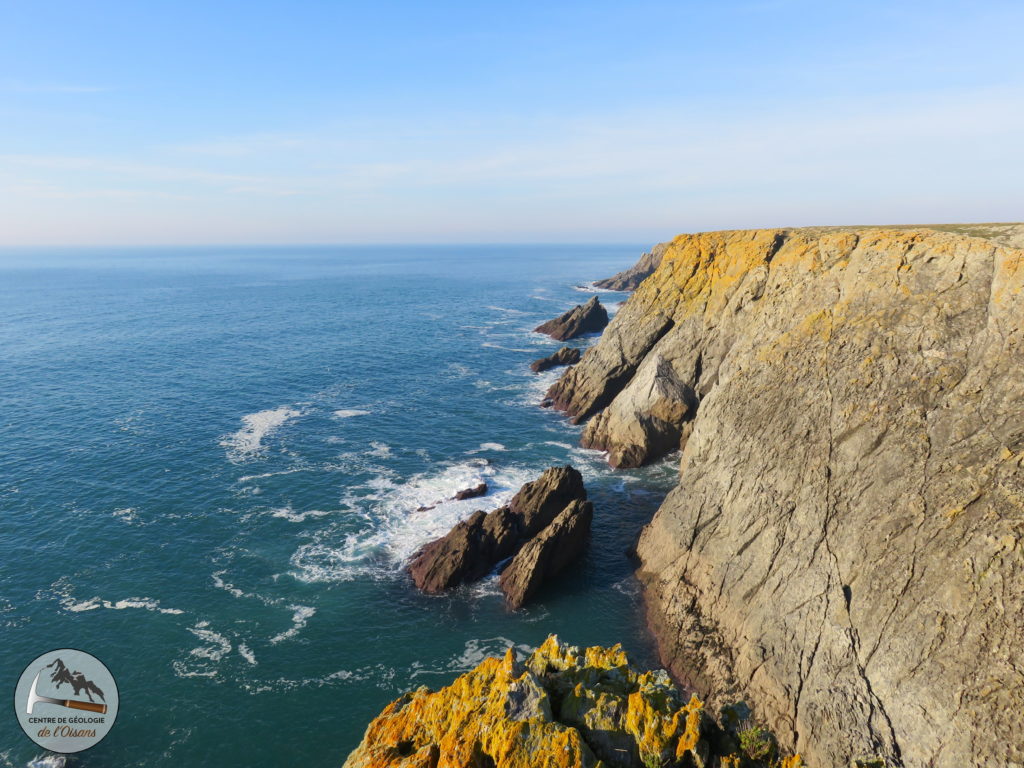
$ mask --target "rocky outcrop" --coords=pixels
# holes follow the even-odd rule
[[[424,687],[397,698],[370,724],[360,744],[347,758],[344,768],[634,768],[661,766],[712,766],[800,768],[800,757],[779,758],[767,733],[752,745],[748,731],[740,733],[733,718],[717,724],[697,698],[685,699],[663,671],[636,672],[620,647],[582,649],[563,644],[554,635],[522,662],[511,648],[502,659],[490,658],[437,692]],[[749,755],[756,749],[762,750],[758,760]]]
[[[607,312],[597,297],[593,296],[585,304],[577,306],[557,317],[542,324],[535,328],[535,332],[546,334],[557,340],[564,341],[589,333],[599,332],[606,327],[609,321]]]
[[[556,352],[546,357],[534,361],[530,366],[531,370],[538,373],[548,370],[555,367],[572,365],[580,361],[581,356],[581,352],[579,348],[567,347],[562,347]]]
[[[410,560],[409,571],[417,587],[426,593],[435,594],[460,584],[477,580],[491,571],[501,561],[515,554],[524,543],[547,527],[572,501],[587,499],[580,472],[569,466],[549,468],[535,481],[525,484],[508,505],[487,513],[479,511],[457,524],[448,534],[422,547]]]
[[[575,500],[565,507],[551,523],[522,547],[500,576],[500,585],[506,597],[506,603],[511,610],[518,610],[535,594],[545,580],[549,579],[582,554],[586,546],[593,516],[593,505],[588,501]]]
[[[453,500],[459,501],[484,496],[488,491],[488,485],[483,482],[476,486],[457,492],[453,498]]]
[[[1024,526],[1024,252],[979,238],[921,229],[804,229],[709,233],[677,237],[666,250],[661,265],[624,304],[597,344],[550,390],[552,401],[578,421],[603,411],[586,429],[585,441],[608,450],[621,464],[648,461],[682,445],[679,480],[636,545],[649,616],[667,664],[715,704],[741,692],[772,725],[783,744],[798,749],[812,765],[838,766],[871,756],[902,766],[1024,765]]]
[[[595,288],[618,291],[634,291],[644,279],[653,274],[661,262],[664,253],[670,243],[659,243],[648,252],[644,253],[635,265],[609,278],[596,281],[592,284]]]

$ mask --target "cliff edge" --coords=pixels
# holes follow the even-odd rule
[[[777,733],[784,746],[802,753],[810,765],[841,766],[869,756],[904,766],[1024,765],[1024,376],[1024,252],[993,240],[937,229],[819,228],[719,232],[680,236],[670,243],[657,270],[639,285],[597,342],[553,387],[548,396],[577,422],[589,419],[583,442],[609,451],[610,460],[621,467],[642,464],[681,448],[679,481],[636,545],[649,615],[666,663],[714,705],[742,694]]]

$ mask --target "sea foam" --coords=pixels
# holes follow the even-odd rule
[[[258,457],[264,450],[262,441],[289,420],[301,415],[301,411],[288,407],[281,407],[242,416],[243,428],[221,440],[220,445],[227,449],[229,459],[235,463]]]

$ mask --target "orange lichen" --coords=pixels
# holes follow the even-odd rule
[[[422,687],[395,700],[369,725],[363,740],[344,765],[348,768],[599,768],[707,764],[711,751],[708,735],[717,728],[694,696],[684,705],[678,690],[664,671],[636,672],[620,646],[581,649],[560,643],[553,635],[521,664],[511,648],[502,659],[490,658],[437,692]],[[717,756],[723,765],[754,765],[728,749]],[[795,768],[800,763],[787,763],[779,768]]]

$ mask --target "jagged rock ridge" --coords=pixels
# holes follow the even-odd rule
[[[592,296],[585,304],[578,305],[559,316],[548,321],[535,328],[535,332],[546,334],[557,340],[564,341],[589,333],[600,332],[609,322],[607,311],[596,296]]]
[[[548,370],[554,367],[572,365],[578,362],[581,357],[581,352],[579,348],[567,347],[563,347],[554,353],[545,357],[533,361],[530,366],[531,370],[538,373]]]
[[[598,280],[593,283],[594,287],[605,290],[626,291],[633,291],[639,286],[641,282],[654,272],[660,264],[664,253],[670,243],[658,243],[649,252],[645,252],[633,266],[609,278]]]
[[[410,560],[408,569],[417,588],[429,594],[435,594],[459,585],[477,580],[489,573],[503,560],[514,557],[501,581],[510,608],[518,609],[535,593],[545,579],[556,574],[581,552],[588,537],[593,514],[580,473],[569,465],[546,469],[537,480],[524,484],[507,505],[486,513],[481,510],[455,525],[448,534],[421,547]]]
[[[489,658],[436,693],[425,687],[397,698],[370,724],[362,741],[345,762],[345,768],[594,768],[642,768],[667,765],[801,768],[800,757],[775,758],[770,745],[763,759],[754,761],[743,751],[733,723],[719,727],[695,697],[686,702],[664,671],[640,672],[633,669],[621,647],[582,649],[563,644],[554,635],[523,662],[511,648],[503,659]]]
[[[742,231],[680,236],[666,249],[661,265],[624,304],[599,341],[550,391],[551,400],[578,422],[600,413],[587,427],[584,439],[628,463],[647,461],[681,447],[680,480],[637,543],[650,618],[668,664],[714,702],[743,693],[787,745],[803,752],[811,765],[849,765],[852,759],[878,755],[894,766],[1024,765],[1024,471],[1024,251],[946,231],[868,228]]]

